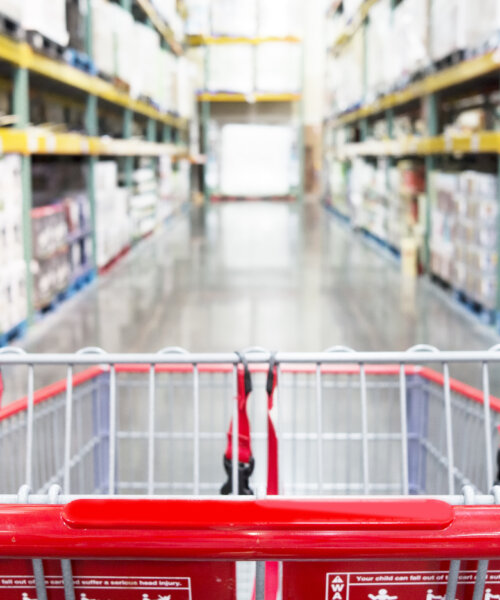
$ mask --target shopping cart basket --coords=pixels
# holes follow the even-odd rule
[[[70,355],[32,355],[11,349],[0,351],[0,365],[4,386],[4,404],[0,411],[0,594],[1,600],[150,600],[264,598],[345,600],[470,599],[500,599],[500,493],[494,485],[500,421],[500,401],[489,393],[496,381],[500,352],[441,352],[425,346],[401,353],[359,353],[339,348],[316,354],[270,353],[256,348],[242,354],[191,354],[175,349],[144,355],[117,355],[91,349]],[[27,378],[27,395],[13,401],[9,394],[21,376]],[[62,367],[67,373],[62,381],[51,381]],[[252,492],[256,495],[218,495],[224,492]],[[450,377],[455,368],[468,383]],[[479,376],[479,389],[468,384]],[[38,389],[38,381],[51,382]]]

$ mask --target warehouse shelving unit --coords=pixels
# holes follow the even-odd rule
[[[327,49],[327,60],[339,55],[355,33],[362,29],[364,62],[363,71],[363,94],[359,102],[341,112],[334,106],[328,107],[324,120],[325,152],[325,165],[329,173],[335,161],[340,169],[348,168],[351,160],[384,160],[387,171],[401,159],[421,161],[425,176],[424,202],[419,204],[423,234],[421,257],[422,269],[441,285],[449,288],[455,297],[491,324],[496,324],[500,313],[500,271],[498,265],[499,245],[494,249],[497,289],[495,306],[484,306],[463,290],[433,273],[431,262],[432,199],[432,178],[439,161],[446,165],[475,166],[474,161],[482,161],[480,170],[498,174],[496,189],[500,190],[500,131],[479,128],[471,132],[450,132],[443,129],[443,112],[445,105],[482,92],[490,95],[499,89],[500,75],[499,49],[490,43],[477,48],[466,48],[460,53],[441,64],[430,64],[425,71],[417,73],[407,83],[403,81],[375,97],[367,91],[367,74],[368,32],[371,11],[380,0],[365,0],[337,38],[329,41]],[[420,135],[410,135],[394,139],[394,120],[396,116],[421,115],[425,131]],[[332,195],[347,196],[347,190],[328,190],[326,201],[344,220],[352,217],[345,210],[346,204],[332,202]],[[385,122],[386,138],[373,139],[371,134],[376,122]],[[332,18],[342,7],[342,0],[332,3],[327,9],[327,18]],[[391,243],[379,236],[379,244],[391,248]],[[378,232],[365,231],[371,237],[378,238]],[[391,5],[393,13],[398,3],[392,0]],[[500,205],[500,191],[497,199]]]
[[[248,94],[224,91],[219,92],[200,90],[197,97],[200,107],[203,146],[205,156],[210,156],[210,145],[208,137],[209,124],[212,116],[211,104],[245,104],[249,106],[256,104],[269,104],[273,103],[285,105],[295,105],[298,124],[298,138],[297,142],[299,158],[299,184],[292,194],[281,198],[272,197],[273,201],[277,199],[302,201],[304,193],[304,143],[302,93],[269,93],[256,91]],[[207,47],[215,45],[244,44],[255,46],[271,42],[285,42],[300,45],[302,40],[296,36],[271,36],[259,37],[225,36],[210,36],[194,35],[188,37],[188,44],[193,47]],[[234,197],[226,197],[212,190],[205,179],[204,184],[204,198],[205,204],[229,199],[233,201]],[[209,68],[208,52],[206,51],[204,65],[204,80],[206,80]]]
[[[85,273],[80,273],[75,284],[58,296],[63,299],[69,297],[84,284],[93,280],[97,274],[97,232],[95,168],[98,157],[123,157],[126,186],[131,189],[134,159],[149,156],[152,160],[167,155],[174,160],[190,160],[188,148],[189,122],[175,114],[163,112],[146,100],[134,98],[121,86],[37,51],[24,41],[0,34],[0,74],[2,86],[12,92],[12,110],[15,121],[15,128],[0,128],[0,150],[2,154],[16,154],[21,155],[22,212],[24,258],[26,265],[27,320],[6,331],[0,330],[0,346],[4,345],[20,334],[40,315],[33,296],[33,273],[31,268],[33,256],[31,215],[33,206],[32,173],[32,157],[40,156],[81,157],[87,164],[87,192],[91,213],[91,227],[85,234],[92,238],[92,261]],[[80,107],[84,115],[85,134],[60,132],[30,125],[30,94],[34,89]],[[184,53],[183,47],[177,42],[171,29],[157,13],[150,0],[120,0],[121,7],[129,11],[142,11],[150,27],[156,28],[163,38],[163,46],[178,56]],[[122,139],[99,136],[99,116],[108,112],[122,121]],[[91,60],[93,55],[91,34],[92,2],[88,0],[86,13],[85,36],[85,49]],[[146,140],[132,138],[134,119],[139,119],[144,128]]]

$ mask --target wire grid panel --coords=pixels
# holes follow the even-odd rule
[[[490,411],[490,423],[486,424],[484,405],[463,394],[449,389],[450,410],[447,417],[444,387],[427,377],[428,370],[403,372],[392,367],[385,372],[357,369],[354,373],[330,372],[319,367],[315,371],[281,370],[279,392],[280,461],[282,493],[286,495],[331,494],[335,495],[448,494],[458,493],[465,485],[472,485],[476,490],[486,492],[493,486],[493,476],[489,471],[485,454],[485,439],[489,437],[487,455],[492,459],[498,446],[498,427],[500,420],[497,412]],[[450,426],[452,451],[449,456],[447,444],[447,422]],[[449,481],[450,469],[452,474],[452,487]],[[488,437],[485,432],[485,425],[489,431]]]
[[[233,403],[234,374],[232,370],[223,372],[198,372],[197,399],[194,393],[195,388],[194,373],[160,372],[155,374],[154,388],[155,392],[154,403],[151,403],[149,373],[119,373],[117,377],[117,492],[124,494],[218,494],[225,479],[223,460]]]
[[[444,376],[428,369],[389,365],[345,365],[303,360],[302,364],[280,364],[273,416],[278,432],[281,492],[286,495],[455,494],[465,485],[472,485],[478,491],[487,492],[494,480],[492,461],[498,444],[499,412],[481,402],[481,392],[471,393],[451,383],[445,363]],[[181,365],[161,365],[155,369],[147,365],[120,365],[98,368],[76,386],[69,368],[66,385],[41,399],[34,395],[31,442],[29,407],[0,420],[0,435],[2,470],[1,493],[14,493],[27,481],[34,493],[46,493],[51,485],[58,482],[66,494],[115,494],[162,495],[217,494],[226,477],[221,460],[227,443],[227,430],[236,405],[235,365],[225,364],[197,367],[195,361]],[[248,403],[255,470],[250,483],[254,491],[265,495],[267,472],[267,396],[265,392],[265,367],[252,375],[254,389]]]

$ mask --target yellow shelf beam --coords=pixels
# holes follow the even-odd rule
[[[198,94],[198,102],[235,102],[244,103],[267,102],[298,102],[301,98],[301,94],[291,93],[255,93],[247,95],[236,93],[218,93],[205,92]]]
[[[335,52],[348,42],[360,27],[368,15],[372,7],[380,0],[365,0],[357,12],[353,17],[351,21],[335,40],[331,50]]]
[[[138,4],[151,21],[154,26],[162,36],[175,54],[180,55],[183,53],[182,47],[176,40],[172,30],[163,20],[156,11],[150,0],[137,0]]]
[[[344,159],[365,156],[395,156],[443,154],[474,154],[483,153],[500,154],[500,132],[486,131],[474,134],[446,135],[426,138],[412,137],[401,140],[370,141],[357,143],[347,144],[340,148],[334,155],[338,158]]]
[[[231,37],[223,36],[219,37],[194,35],[188,37],[188,45],[193,46],[220,45],[233,44],[247,44],[258,45],[270,42],[277,42],[300,43],[301,39],[295,36],[274,36],[250,38],[244,37]]]
[[[431,75],[409,86],[401,91],[384,96],[373,103],[364,106],[357,110],[333,119],[333,126],[345,125],[373,115],[394,107],[402,105],[435,92],[456,86],[496,71],[500,70],[500,64],[496,51],[478,57],[467,60]]]
[[[169,155],[174,157],[186,155],[186,148],[180,147],[173,144],[157,143],[131,139],[129,140],[93,137],[70,133],[54,133],[35,128],[25,130],[7,129],[0,130],[0,149],[3,154],[14,153],[29,155],[65,155],[86,156],[90,155],[99,156],[103,155],[114,156],[154,156]]]
[[[119,89],[110,83],[64,63],[37,53],[27,44],[22,42],[17,42],[0,34],[0,59],[27,69],[32,72],[79,90],[96,96],[111,103],[134,111],[168,125],[184,129],[187,129],[187,121],[159,111],[146,103],[132,98],[129,94]]]

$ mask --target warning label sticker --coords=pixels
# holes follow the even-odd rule
[[[235,578],[235,564],[230,562],[183,562],[127,560],[119,561],[75,560],[71,562],[72,572],[72,581],[75,593],[75,600],[207,600],[213,598],[219,600],[235,600],[236,583]],[[41,600],[37,595],[32,562],[24,559],[0,559],[0,600]],[[65,600],[64,584],[60,560],[43,560],[43,567],[47,600]]]
[[[393,566],[378,560],[371,563],[339,561],[335,562],[284,562],[283,567],[283,600],[387,600],[445,600],[449,571],[449,561],[437,560],[403,562]],[[455,600],[473,600],[477,571],[477,561],[465,560],[461,562]],[[500,600],[500,562],[491,560],[481,600]]]
[[[353,573],[326,573],[326,589],[325,600],[445,600],[448,575],[447,571],[441,572]],[[457,598],[468,598],[472,593],[474,587],[476,572],[460,572],[457,589]],[[489,572],[485,589],[484,600],[500,600],[500,572]]]
[[[127,598],[141,600],[191,600],[191,583],[190,578],[107,577],[73,577],[73,583],[75,588],[76,600],[113,600],[124,597],[124,591],[127,591]],[[34,578],[10,577],[2,576],[0,580],[0,586],[2,590],[10,590],[18,592],[8,596],[22,600],[38,600],[32,591],[36,588]],[[62,599],[63,597],[64,584],[61,577],[46,576],[45,583],[49,597],[54,597],[59,591]]]

